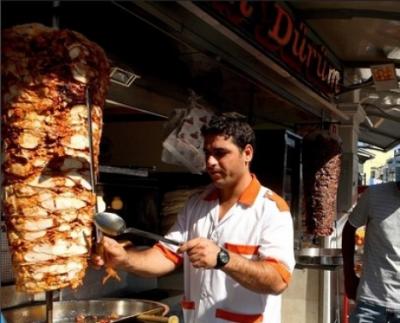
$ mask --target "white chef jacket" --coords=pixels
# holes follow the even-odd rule
[[[260,185],[254,174],[252,181],[242,194],[235,205],[218,221],[219,207],[218,192],[212,184],[203,192],[195,194],[191,197],[178,217],[177,221],[165,237],[181,241],[185,241],[198,237],[204,237],[212,240],[227,249],[249,259],[263,259],[272,265],[281,275],[285,281],[289,282],[295,263],[293,245],[293,224],[289,209],[285,201],[270,190]],[[185,323],[238,322],[258,322],[279,323],[281,319],[281,296],[255,293],[245,288],[221,270],[193,268],[186,254],[182,255],[175,253],[178,247],[160,242],[156,247],[160,248],[168,258],[177,264],[183,261],[184,269],[184,298],[182,305]]]

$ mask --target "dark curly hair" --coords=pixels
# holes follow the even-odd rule
[[[226,137],[224,138],[232,137],[234,143],[238,146],[241,151],[244,150],[245,146],[248,144],[252,145],[254,151],[255,149],[255,134],[252,128],[246,121],[244,117],[238,114],[233,112],[234,113],[225,113],[213,115],[208,125],[204,125],[201,130],[203,136],[210,135],[221,135]]]

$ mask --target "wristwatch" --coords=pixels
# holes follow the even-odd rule
[[[213,268],[218,269],[219,269],[223,267],[229,262],[230,258],[228,251],[222,248],[221,248],[217,255],[217,259],[216,266]]]

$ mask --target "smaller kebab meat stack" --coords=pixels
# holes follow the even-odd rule
[[[303,176],[307,231],[311,234],[318,236],[329,236],[333,230],[333,224],[336,218],[337,206],[337,193],[339,181],[341,164],[341,141],[337,136],[333,135],[326,131],[315,131],[307,135],[303,139]]]
[[[69,286],[75,288],[82,283],[91,246],[92,222],[96,200],[89,171],[91,161],[97,173],[100,140],[102,128],[102,112],[109,81],[109,64],[103,50],[80,34],[69,30],[56,30],[37,24],[14,26],[2,32],[2,111],[3,199],[3,205],[16,283],[18,290],[32,293],[53,290]],[[92,122],[93,160],[91,159],[88,120],[90,109]],[[91,109],[86,105],[91,102]]]

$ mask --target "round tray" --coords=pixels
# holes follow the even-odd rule
[[[341,249],[337,248],[305,248],[299,250],[295,252],[296,262],[296,268],[310,268],[326,270],[335,270],[339,266],[343,266],[343,260],[342,256]]]
[[[147,312],[153,309],[153,315],[156,310],[161,317],[169,312],[169,306],[160,302],[138,299],[100,299],[98,300],[77,300],[53,302],[53,323],[72,323],[76,322],[79,315],[88,316],[95,316],[99,318],[115,315],[120,319]],[[12,323],[46,323],[46,305],[33,305],[2,311],[7,322]],[[131,319],[134,323],[134,318]]]

